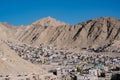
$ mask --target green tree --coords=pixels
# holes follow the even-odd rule
[[[82,68],[78,67],[77,67],[77,72],[80,72],[81,75],[83,71]]]

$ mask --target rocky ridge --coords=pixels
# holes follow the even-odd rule
[[[72,26],[73,25],[63,24],[59,25],[58,23],[60,22],[56,22],[56,20],[49,17],[47,18],[45,18],[32,24],[27,26],[25,30],[19,35],[18,40],[29,44],[36,45],[44,44],[47,45],[52,45],[54,47],[68,49],[79,49],[84,47],[89,48],[87,47],[93,48],[97,48],[105,46],[112,43],[115,40],[120,40],[120,21],[115,18],[109,17],[103,17],[86,21]],[[58,24],[59,28],[55,25],[54,26],[52,25],[51,24]],[[50,23],[50,24],[47,24],[47,21],[51,22]],[[46,25],[43,24],[45,23]]]

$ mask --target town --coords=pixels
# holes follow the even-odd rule
[[[48,70],[49,73],[52,73],[58,77],[58,79],[63,80],[120,80],[120,58],[119,56],[117,57],[104,56],[99,54],[83,54],[71,52],[66,52],[63,50],[53,49],[53,48],[49,46],[45,46],[42,44],[38,47],[31,47],[30,45],[24,44],[21,45],[17,44],[13,44],[12,42],[8,41],[3,41],[22,58],[34,64],[39,65],[39,66],[44,68],[44,69]]]

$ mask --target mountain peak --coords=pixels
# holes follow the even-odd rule
[[[54,26],[67,25],[63,22],[61,22],[49,16],[45,18],[43,18],[33,23],[34,24],[40,25],[43,26]]]
[[[50,20],[55,19],[50,16],[49,16],[45,18]]]

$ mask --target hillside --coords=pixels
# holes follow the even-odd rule
[[[33,64],[22,59],[12,50],[2,41],[0,39],[0,74],[6,75],[13,74],[19,75],[20,74],[27,74],[36,73],[43,74],[41,73],[46,72],[44,71],[37,66],[33,65]]]
[[[63,49],[73,49],[78,50],[82,48],[95,48],[95,49],[103,47],[110,45],[115,41],[117,40],[118,42],[120,39],[120,20],[117,19],[112,17],[103,17],[90,20],[74,25],[70,25],[63,22],[62,22],[50,17],[46,17],[48,18],[44,18],[32,23],[32,24],[25,26],[14,27],[14,26],[4,22],[5,23],[0,23],[0,29],[1,35],[0,33],[0,38],[4,40],[9,40],[13,42],[20,42],[29,44],[33,46],[38,46],[41,44],[53,46],[53,47]]]
[[[14,26],[10,24],[5,22],[1,22],[0,25],[0,39],[13,39],[14,36],[12,35],[15,34],[15,27]]]
[[[62,48],[67,49],[65,48],[73,49],[77,48],[79,49],[85,47],[90,47],[95,48],[102,47],[106,45],[110,44],[115,40],[120,40],[120,20],[117,19],[112,17],[103,17],[90,20],[83,22],[73,26],[63,23],[60,24],[60,22],[56,20],[49,17],[47,18],[45,18],[33,23],[33,24],[27,26],[25,30],[19,35],[17,35],[17,39],[20,41],[33,45],[41,45],[39,44],[51,45],[55,47]],[[57,27],[56,23],[57,24],[59,25]],[[49,24],[47,24],[48,22],[49,20]],[[53,25],[54,23],[55,25]]]

